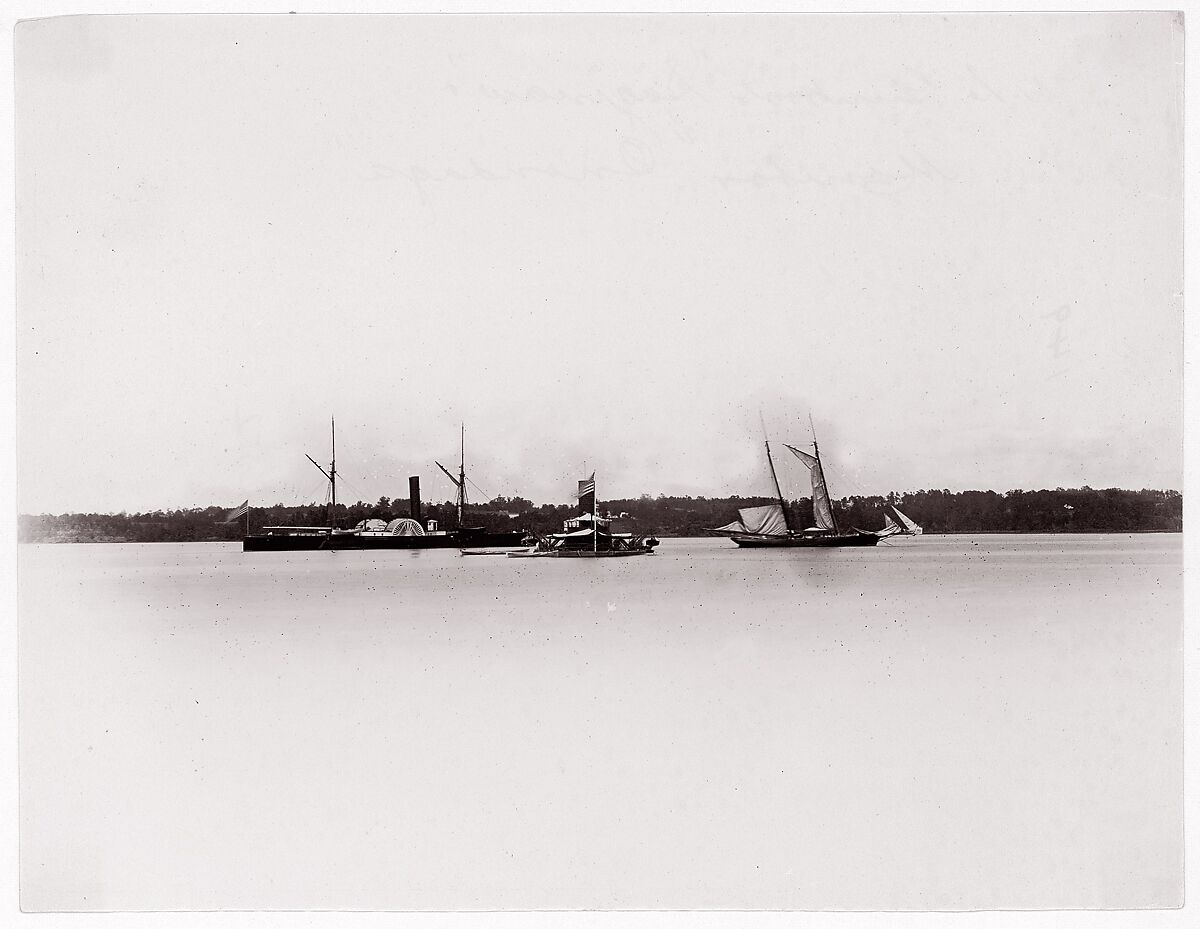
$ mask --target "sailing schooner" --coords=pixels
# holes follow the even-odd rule
[[[881,534],[858,529],[846,533],[839,528],[828,492],[818,446],[814,436],[814,454],[809,454],[785,443],[785,447],[808,468],[811,478],[814,526],[800,531],[792,527],[776,473],[769,440],[764,440],[768,463],[778,499],[777,504],[740,509],[738,519],[726,525],[709,531],[729,535],[738,546],[750,548],[870,546],[878,544]]]

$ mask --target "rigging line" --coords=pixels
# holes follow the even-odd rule
[[[482,488],[471,479],[469,477],[465,480],[488,499],[488,500],[492,499],[490,494],[489,494]]]
[[[351,472],[355,480],[365,483],[368,481],[368,478],[357,472]],[[352,483],[346,479],[343,471],[339,470],[338,475],[339,479],[344,483]]]
[[[342,476],[342,483],[349,486],[352,491],[358,495],[360,502],[368,503],[369,501],[363,499],[364,495],[362,490],[358,485],[353,482],[348,481]]]
[[[310,485],[310,491],[295,505],[300,506],[305,506],[309,505],[310,501],[315,501],[320,498],[322,491],[328,496],[329,485],[327,481],[323,481],[318,484],[314,483]]]
[[[361,445],[357,444],[352,440],[348,441],[343,437],[342,442],[344,460],[351,460],[360,465],[367,460],[367,455],[363,451]],[[348,480],[344,469],[338,469],[337,474],[339,481],[349,486],[361,496],[363,492],[360,486]],[[359,481],[366,483],[368,479],[363,472],[352,471],[348,472]],[[377,474],[370,476],[378,481]]]

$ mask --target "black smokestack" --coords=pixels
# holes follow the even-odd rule
[[[421,511],[421,504],[419,482],[419,476],[410,476],[409,481],[409,492],[410,512],[411,518],[419,522],[422,520]]]

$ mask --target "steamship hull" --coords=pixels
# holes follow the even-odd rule
[[[482,527],[465,527],[449,530],[438,530],[436,520],[423,525],[419,476],[411,476],[409,480],[410,517],[397,518],[386,524],[380,519],[364,520],[352,529],[332,529],[328,526],[268,526],[258,533],[246,535],[243,539],[243,552],[283,551],[419,549],[481,547],[520,548],[530,544],[525,530],[490,531]],[[465,481],[465,473],[461,471],[456,483],[460,488],[458,520],[462,519],[462,507],[465,500],[461,488]],[[336,472],[332,463],[327,476],[332,479]]]
[[[492,532],[480,529],[463,529],[440,533],[409,536],[387,535],[362,535],[350,532],[346,533],[264,534],[246,536],[243,540],[243,552],[263,551],[368,550],[455,548],[471,547],[520,548],[527,544],[526,534],[521,531]]]

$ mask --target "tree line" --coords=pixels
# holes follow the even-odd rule
[[[833,502],[839,527],[882,528],[885,506],[894,505],[930,533],[985,532],[1182,532],[1182,494],[1172,490],[1093,489],[1085,486],[1077,489],[986,491],[925,490],[881,496],[852,496]],[[211,506],[130,514],[48,514],[19,516],[18,537],[21,542],[175,542],[240,540],[248,525],[245,516],[226,523],[227,508]],[[600,502],[601,513],[623,517],[633,531],[667,537],[700,536],[735,519],[740,508],[776,502],[772,497],[736,497],[644,496]],[[557,531],[578,508],[573,504],[535,504],[521,497],[498,497],[484,504],[467,504],[463,524],[491,529],[531,529],[541,533]],[[248,523],[252,534],[267,526],[328,526],[329,510],[324,503],[251,507]],[[374,503],[337,504],[333,524],[348,529],[364,519],[396,519],[410,516],[408,499],[382,497]],[[421,521],[435,520],[442,529],[455,528],[457,516],[453,502],[423,504]],[[787,501],[789,521],[794,528],[814,525],[810,498]]]

